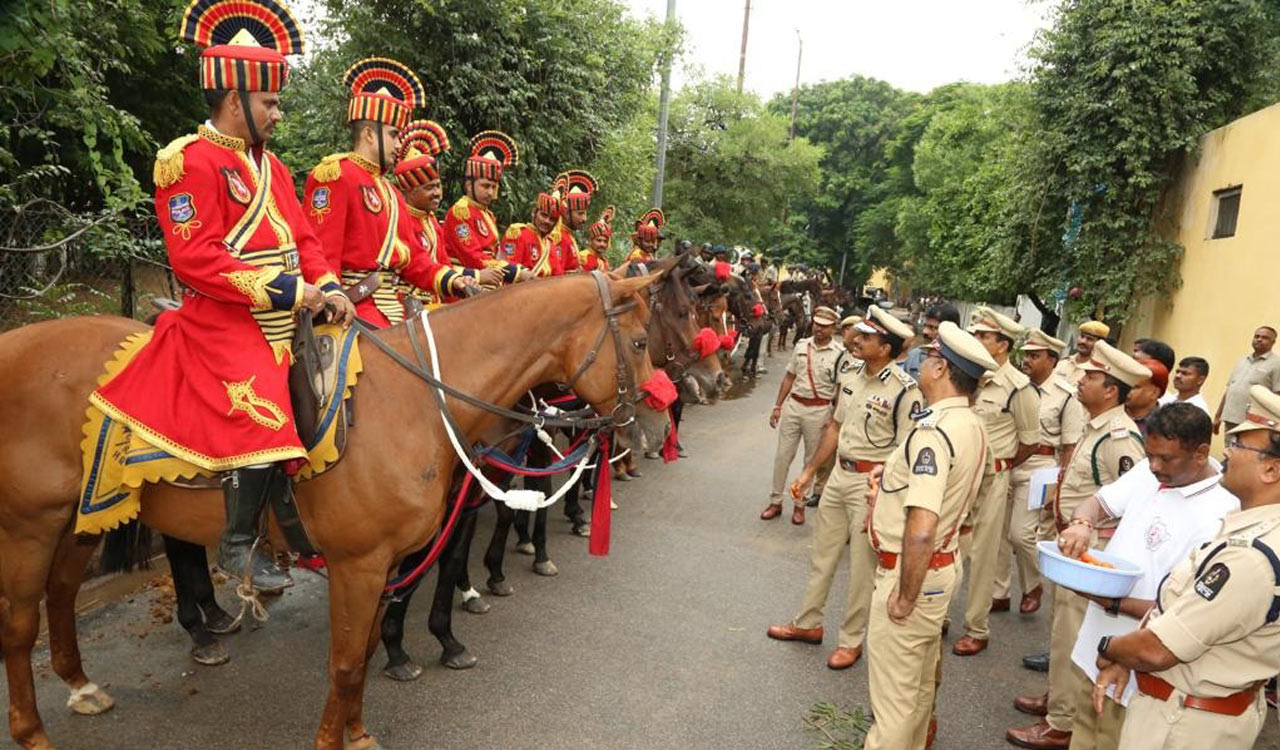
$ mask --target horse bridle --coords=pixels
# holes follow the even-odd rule
[[[670,340],[672,332],[668,329],[673,327],[666,322],[660,313],[665,308],[658,297],[661,293],[660,288],[655,285],[650,288],[650,305],[652,312],[652,320],[656,320],[658,324],[658,331],[662,339],[663,353],[665,358],[664,369],[670,369],[669,375],[674,382],[680,380],[691,366],[695,365],[701,358],[696,351],[690,346],[681,351],[675,351]],[[673,283],[680,283],[680,279],[674,276]]]
[[[551,417],[508,409],[458,390],[431,374],[427,357],[412,317],[403,322],[416,361],[410,360],[377,335],[380,329],[357,317],[355,321],[366,339],[399,365],[430,385],[445,418],[454,421],[440,390],[463,402],[507,419],[543,427],[556,427],[581,430],[614,429],[628,426],[635,421],[635,405],[643,399],[625,363],[625,351],[617,317],[637,307],[636,300],[630,300],[616,306],[611,305],[606,277],[598,270],[591,273],[597,287],[606,321],[591,350],[567,383],[559,384],[560,390],[569,390],[597,360],[606,335],[611,332],[616,350],[618,391],[615,407],[608,416],[575,416],[593,411],[587,408],[564,417]]]

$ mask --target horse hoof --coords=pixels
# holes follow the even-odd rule
[[[462,607],[465,611],[474,614],[486,614],[492,606],[482,598],[477,596],[472,598],[463,600]]]
[[[518,553],[526,555],[534,555],[536,551],[532,542],[522,542],[517,544],[514,549]]]
[[[410,682],[416,680],[422,675],[423,671],[422,667],[410,661],[395,665],[389,665],[383,669],[384,676],[390,679],[400,682]]]
[[[101,688],[90,682],[80,688],[73,690],[67,704],[70,709],[77,714],[89,716],[102,714],[114,708],[114,700]]]
[[[230,659],[229,654],[219,642],[215,641],[213,643],[203,646],[193,646],[190,652],[192,659],[197,663],[206,666],[217,666],[227,663]]]
[[[549,577],[558,575],[558,569],[552,561],[548,560],[547,561],[535,562],[533,566],[533,571],[539,575]]]
[[[374,735],[367,733],[356,739],[348,739],[344,740],[343,750],[383,750],[383,746],[378,741]]]
[[[515,593],[515,588],[504,580],[491,580],[487,582],[487,588],[493,595],[501,597],[510,596]]]
[[[224,611],[220,610],[210,617],[206,617],[205,626],[210,633],[217,635],[226,635],[238,632],[241,627],[241,623]]]
[[[453,655],[445,654],[441,656],[441,664],[451,669],[460,670],[469,669],[473,667],[478,663],[478,659],[465,649],[462,651]]]

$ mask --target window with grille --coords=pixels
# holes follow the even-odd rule
[[[1214,192],[1215,216],[1211,238],[1215,239],[1233,237],[1236,233],[1238,216],[1242,191],[1242,186],[1236,186]]]

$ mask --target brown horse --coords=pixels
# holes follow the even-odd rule
[[[47,599],[52,667],[72,691],[71,708],[86,714],[110,709],[113,701],[84,674],[76,639],[74,601],[85,566],[99,538],[72,533],[82,469],[81,435],[87,398],[104,366],[126,336],[145,329],[139,322],[113,318],[77,318],[31,325],[0,336],[0,359],[11,383],[0,396],[0,423],[14,442],[0,457],[0,635],[8,681],[10,734],[22,748],[44,750],[55,747],[42,726],[36,703],[30,656],[39,628],[39,603]],[[343,461],[296,489],[304,523],[329,562],[331,644],[328,663],[329,694],[313,746],[318,750],[378,747],[361,718],[366,664],[377,639],[382,589],[401,558],[422,547],[441,525],[449,481],[457,461],[427,384],[373,346],[362,347],[364,367],[353,403],[355,427]],[[465,392],[509,408],[534,384],[550,381],[573,382],[574,390],[603,415],[639,397],[632,391],[652,375],[647,346],[648,305],[642,292],[658,275],[603,282],[587,275],[555,279],[465,301],[431,314],[444,380]],[[202,545],[216,544],[225,520],[218,490],[190,490],[159,483],[145,487],[140,520],[160,532]],[[449,398],[461,442],[490,429],[499,416]],[[636,409],[637,425],[654,440],[661,440],[664,419],[639,403]],[[408,327],[417,319],[384,332],[385,339],[400,355],[413,359]],[[610,327],[603,308],[611,309],[618,335],[601,335]],[[613,310],[629,300],[634,307]]]

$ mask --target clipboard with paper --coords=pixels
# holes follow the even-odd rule
[[[1030,480],[1028,496],[1028,510],[1035,510],[1043,507],[1050,501],[1057,489],[1059,468],[1055,465],[1035,470],[1030,475]]]

